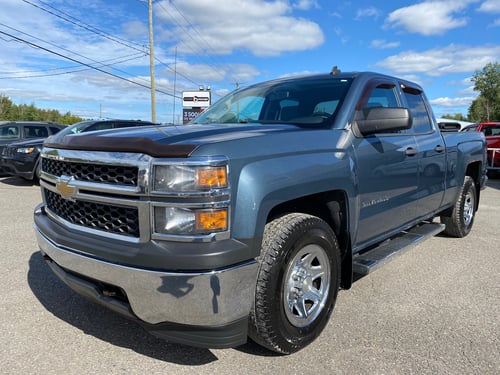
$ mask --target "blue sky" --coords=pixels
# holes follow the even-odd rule
[[[500,0],[404,1],[254,0],[153,0],[153,12],[157,122],[181,121],[182,91],[198,90],[199,85],[210,85],[215,100],[236,87],[282,76],[307,73],[329,72],[335,64],[344,71],[377,71],[416,81],[424,87],[437,117],[447,113],[466,113],[477,93],[472,90],[471,76],[490,62],[500,62]],[[0,15],[0,94],[8,97],[16,104],[34,104],[38,107],[66,111],[87,118],[114,118],[151,119],[149,45],[147,0],[3,0]]]

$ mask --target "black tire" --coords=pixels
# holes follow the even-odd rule
[[[476,187],[473,179],[469,176],[465,176],[464,182],[451,213],[449,216],[441,216],[441,223],[445,224],[446,226],[444,233],[450,236],[460,238],[467,236],[471,230],[474,220],[477,207],[477,198]]]
[[[38,182],[40,180],[41,170],[41,160],[39,159],[35,167],[33,177],[33,181]]]
[[[254,302],[249,321],[249,336],[257,343],[273,351],[284,354],[296,352],[312,342],[323,330],[334,307],[340,284],[340,253],[338,243],[334,233],[327,223],[316,217],[304,214],[292,213],[276,219],[266,225],[264,235]]]

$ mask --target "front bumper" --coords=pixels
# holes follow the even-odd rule
[[[242,344],[246,341],[247,327],[247,319],[253,300],[257,267],[257,263],[252,260],[222,269],[203,272],[185,271],[168,272],[138,268],[107,262],[77,253],[67,246],[63,246],[53,241],[44,234],[35,223],[35,231],[39,247],[54,272],[68,285],[81,294],[93,300],[127,316],[139,320],[143,326],[154,334],[172,341],[191,345],[215,348],[232,347]],[[119,298],[114,296],[116,291],[122,292]]]
[[[15,175],[29,180],[33,179],[34,175],[35,175],[36,159],[19,160],[12,158],[2,157],[0,160],[0,168],[6,173],[10,175]]]

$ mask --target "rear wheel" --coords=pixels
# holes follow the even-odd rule
[[[445,224],[446,226],[444,233],[450,236],[459,238],[464,237],[469,234],[473,224],[475,215],[477,202],[476,203],[477,198],[476,189],[474,181],[470,176],[465,176],[464,182],[461,189],[450,216],[441,216],[441,222]]]
[[[314,340],[324,328],[333,309],[340,283],[340,254],[337,240],[329,225],[319,218],[308,215],[295,213],[283,216],[267,224],[265,229],[254,303],[250,316],[249,335],[257,343],[269,349],[280,353],[287,354],[300,350]]]

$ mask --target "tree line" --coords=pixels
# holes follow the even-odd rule
[[[33,103],[29,105],[25,104],[16,105],[7,97],[0,94],[0,121],[43,121],[69,125],[78,122],[83,121],[83,118],[73,115],[69,112],[62,114],[56,110],[50,110],[37,108]]]
[[[481,70],[476,71],[470,80],[474,83],[474,91],[477,91],[479,94],[476,99],[472,102],[468,109],[467,118],[461,114],[450,115],[448,114],[441,117],[462,121],[479,122],[500,121],[500,64],[497,62],[493,63],[489,63]]]

